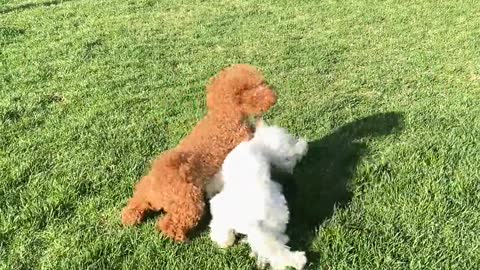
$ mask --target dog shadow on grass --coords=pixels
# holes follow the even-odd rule
[[[335,208],[344,207],[353,197],[349,187],[351,179],[359,162],[368,152],[367,146],[364,140],[394,133],[400,131],[403,125],[403,116],[399,113],[392,112],[372,115],[352,122],[342,126],[323,138],[310,142],[308,154],[297,167],[293,175],[286,175],[274,171],[274,179],[278,180],[284,187],[285,195],[289,204],[291,215],[289,227],[290,244],[293,250],[308,250],[316,235],[315,231],[324,221],[332,216]],[[307,253],[308,261],[315,264],[319,259],[319,254]]]

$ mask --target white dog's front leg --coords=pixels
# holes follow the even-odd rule
[[[222,190],[223,186],[223,178],[221,172],[218,172],[218,173],[214,175],[206,185],[205,187],[205,191],[207,199],[211,199],[212,198],[218,193]]]
[[[211,240],[215,242],[218,246],[222,248],[226,248],[234,244],[235,240],[235,235],[234,230],[226,227],[218,226],[211,226],[210,236]]]

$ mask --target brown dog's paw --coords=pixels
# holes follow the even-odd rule
[[[169,238],[175,241],[180,242],[186,242],[188,239],[183,229],[178,227],[172,220],[172,219],[168,214],[157,222],[157,229],[160,231]]]
[[[135,209],[132,209],[124,208],[122,212],[122,224],[126,225],[127,226],[131,226],[136,225],[140,223],[143,217],[142,213],[139,211]]]

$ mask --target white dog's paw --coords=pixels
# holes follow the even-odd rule
[[[306,257],[304,252],[303,252],[297,251],[299,252],[289,252],[288,254],[284,254],[280,259],[280,257],[273,260],[270,265],[273,270],[284,270],[288,268],[286,267],[292,267],[298,270],[299,270],[303,269],[307,261]]]
[[[235,235],[233,231],[227,231],[229,232],[219,233],[215,233],[211,232],[210,236],[212,240],[213,241],[221,248],[225,248],[229,247],[233,245],[235,241]]]
[[[258,254],[253,253],[255,257],[257,257],[256,259],[256,263],[257,269],[266,269],[268,265],[268,260],[267,260],[264,258],[258,256],[256,255]]]
[[[307,259],[304,252],[296,251],[298,252],[292,252],[290,260],[290,264],[289,266],[293,267],[298,270],[303,269],[307,261]]]

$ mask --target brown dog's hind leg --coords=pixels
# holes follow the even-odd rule
[[[175,197],[169,205],[165,207],[166,214],[158,220],[157,228],[170,238],[176,241],[182,242],[187,240],[187,234],[195,227],[196,227],[203,215],[205,206],[204,199],[204,195],[200,188],[196,187],[191,183],[183,183],[182,185],[176,187],[178,196]]]
[[[126,207],[122,211],[122,223],[125,225],[130,226],[139,224],[143,219],[147,211],[151,209],[151,205],[148,199],[151,192],[151,179],[149,176],[145,176],[136,185],[134,193],[132,197],[128,202]]]

